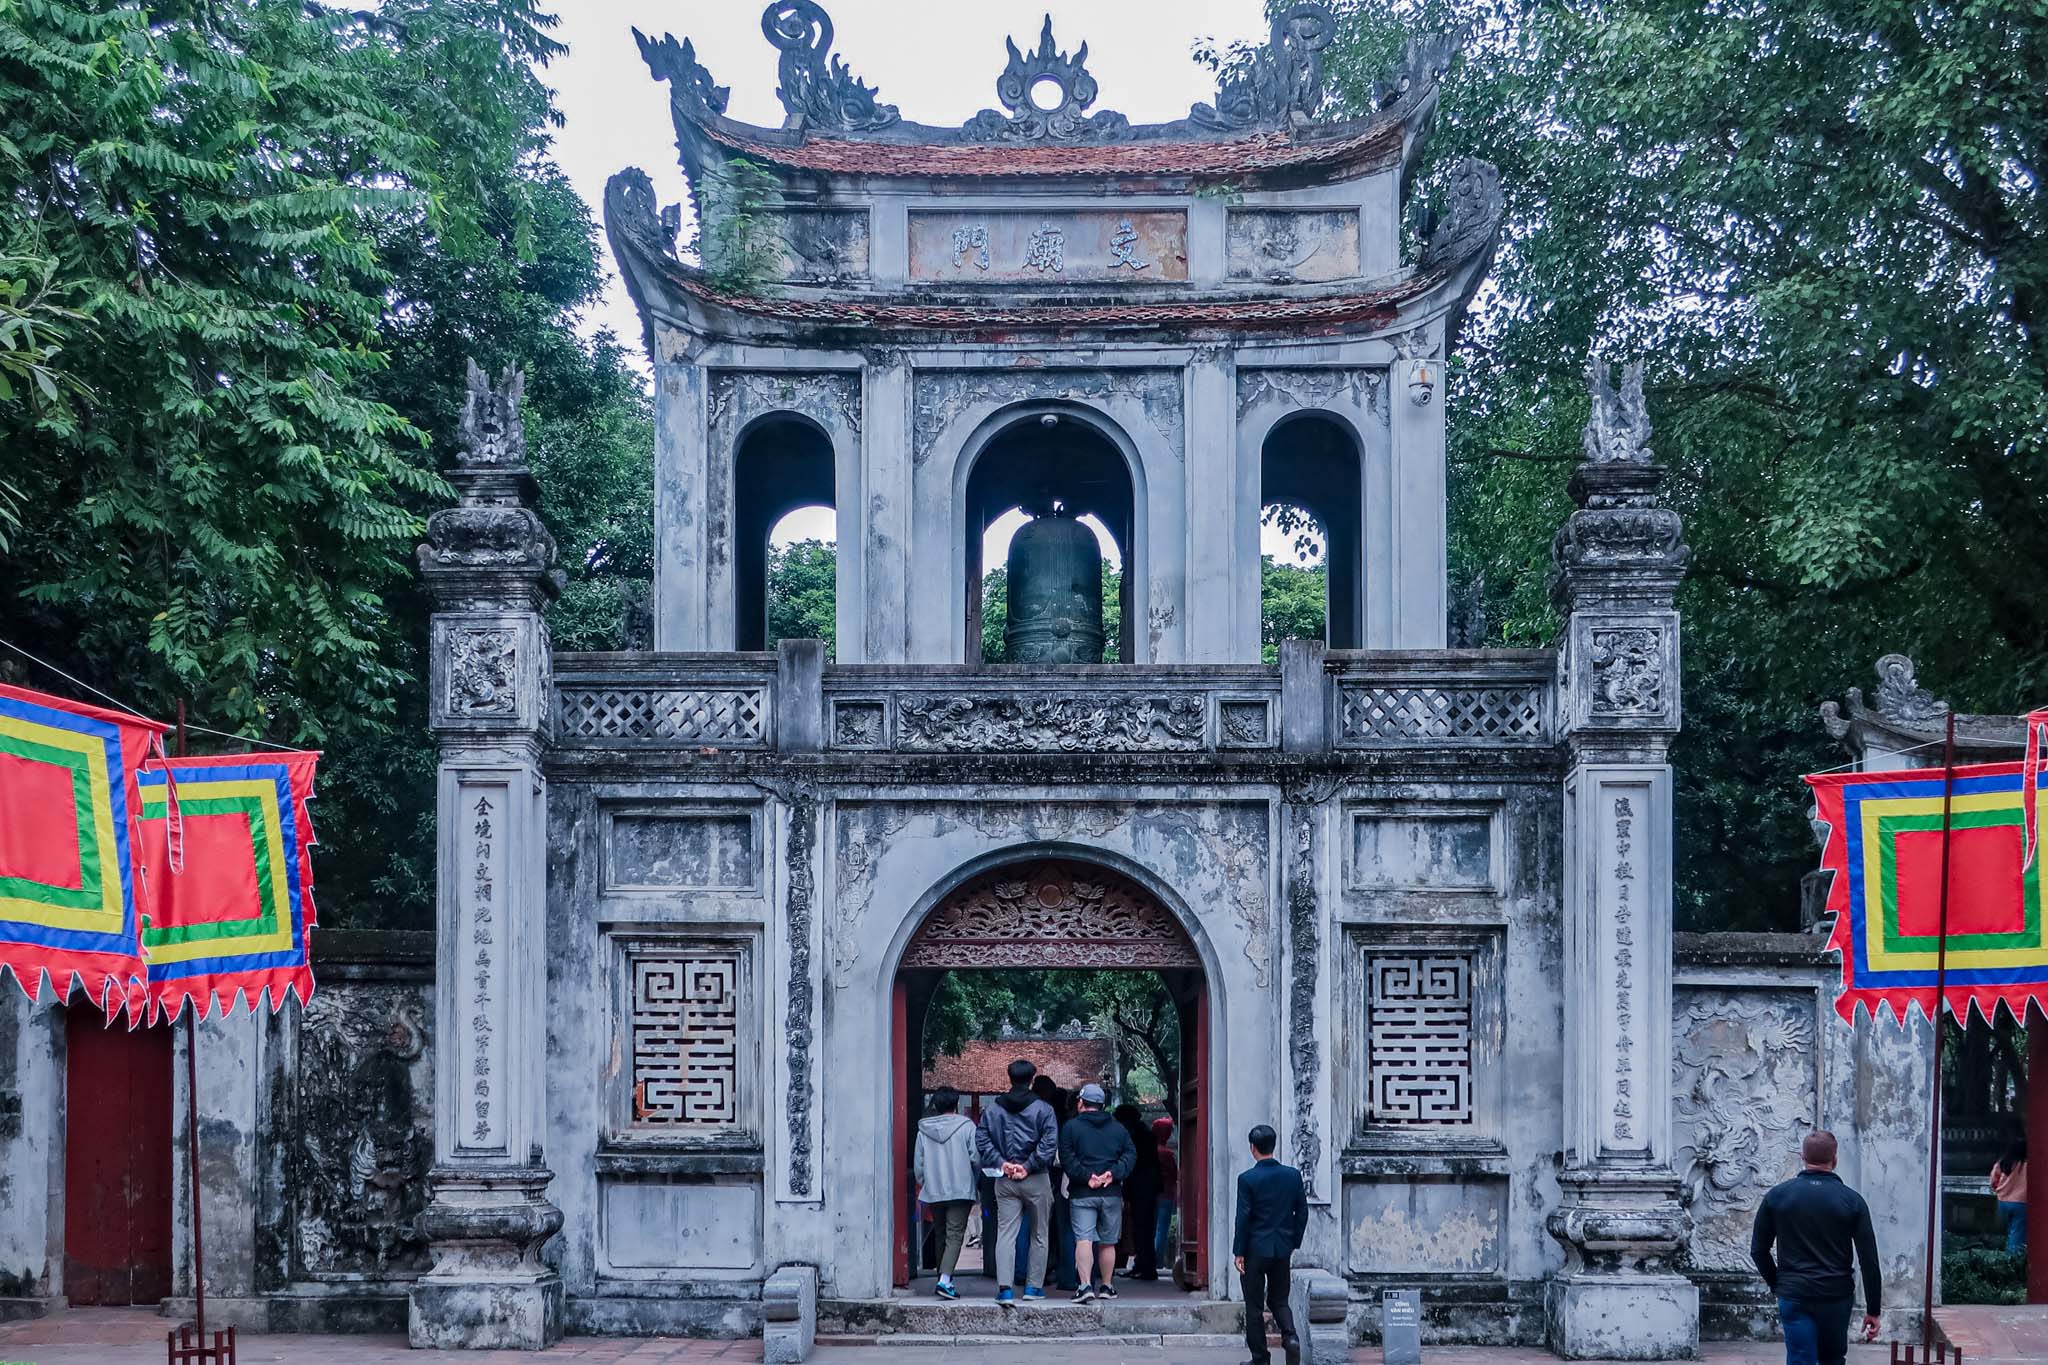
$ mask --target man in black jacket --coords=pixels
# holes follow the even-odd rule
[[[1840,1365],[1845,1360],[1853,1299],[1852,1256],[1861,1267],[1866,1312],[1862,1322],[1862,1339],[1875,1340],[1881,1308],[1881,1270],[1867,1203],[1836,1176],[1837,1141],[1829,1131],[1817,1130],[1801,1142],[1802,1172],[1768,1191],[1758,1210],[1752,1232],[1751,1255],[1763,1279],[1778,1297],[1788,1365]]]
[[[1252,1365],[1269,1365],[1270,1357],[1264,1319],[1268,1307],[1279,1331],[1288,1365],[1300,1365],[1300,1340],[1290,1307],[1291,1257],[1306,1235],[1307,1207],[1304,1184],[1298,1170],[1280,1163],[1273,1157],[1278,1137],[1272,1127],[1262,1124],[1252,1128],[1248,1138],[1255,1165],[1238,1178],[1233,1252],[1243,1287],[1246,1338]]]
[[[1070,1210],[1075,1236],[1074,1262],[1079,1283],[1074,1296],[1079,1302],[1118,1297],[1113,1282],[1118,1241],[1121,1234],[1122,1186],[1134,1168],[1138,1154],[1126,1129],[1103,1110],[1107,1098],[1101,1085],[1089,1083],[1079,1091],[1079,1112],[1062,1127],[1059,1146],[1060,1162],[1070,1184]]]
[[[1028,1300],[1043,1299],[1052,1199],[1049,1172],[1056,1155],[1057,1121],[1052,1109],[1029,1089],[1037,1070],[1029,1060],[1017,1059],[1007,1067],[1012,1089],[984,1108],[977,1134],[977,1148],[983,1169],[996,1173],[995,1191],[998,1219],[996,1258],[999,1304],[1016,1303],[1016,1235],[1028,1206],[1032,1214],[1027,1282],[1022,1296]]]

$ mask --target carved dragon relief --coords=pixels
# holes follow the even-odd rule
[[[1673,1053],[1673,1101],[1677,1168],[1692,1217],[1691,1260],[1698,1269],[1751,1273],[1747,1239],[1757,1203],[1771,1186],[1796,1172],[1798,1137],[1818,1123],[1817,1037],[1812,994],[1729,992],[1694,987],[1681,990],[1677,1001]]]

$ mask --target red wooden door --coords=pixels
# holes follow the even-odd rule
[[[1190,1288],[1206,1287],[1210,1207],[1209,1190],[1210,1115],[1205,1100],[1210,1061],[1209,1023],[1206,982],[1198,986],[1180,1024],[1181,1053],[1180,1212],[1182,1276]]]
[[[65,1201],[65,1292],[73,1305],[156,1304],[169,1293],[171,1280],[172,1066],[170,1027],[130,1030],[119,1023],[109,1028],[95,1009],[77,1008],[67,1010]]]
[[[892,1070],[891,1119],[893,1172],[890,1185],[893,1214],[893,1283],[899,1287],[909,1286],[915,1225],[911,1215],[911,1134],[915,1124],[915,1096],[913,1092],[912,1051],[917,1043],[908,1036],[908,991],[900,974],[893,984],[891,1003]]]

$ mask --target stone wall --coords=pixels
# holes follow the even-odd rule
[[[1889,1018],[1845,1023],[1832,1006],[1841,968],[1824,950],[1825,934],[1680,934],[1674,988],[1673,1102],[1677,1161],[1693,1225],[1685,1266],[1702,1291],[1702,1335],[1720,1339],[1771,1338],[1779,1331],[1775,1306],[1749,1260],[1749,1236],[1757,1204],[1770,1186],[1798,1172],[1798,1141],[1815,1127],[1827,1127],[1840,1139],[1839,1174],[1870,1203],[1884,1272],[1886,1335],[1905,1338],[1918,1331],[1925,1223],[1931,1033],[1921,1018],[1906,1028]]]

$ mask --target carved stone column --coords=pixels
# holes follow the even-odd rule
[[[462,495],[458,506],[433,514],[418,558],[435,606],[431,629],[430,720],[439,744],[435,1103],[435,1151],[431,1203],[418,1220],[436,1259],[410,1295],[409,1334],[414,1347],[541,1349],[562,1335],[563,1291],[559,1276],[540,1262],[540,1247],[563,1223],[544,1193],[552,1177],[541,1153],[545,1110],[545,798],[540,751],[549,716],[549,638],[542,611],[561,588],[553,541],[526,502],[533,492],[519,413],[523,376],[513,368],[495,388],[472,361],[457,466],[450,476]]]
[[[1553,593],[1567,615],[1561,696],[1568,761],[1564,811],[1565,1123],[1561,1205],[1548,1224],[1566,1250],[1566,1267],[1550,1286],[1549,1327],[1551,1348],[1564,1358],[1671,1359],[1697,1354],[1698,1290],[1674,1265],[1690,1228],[1671,1161],[1672,781],[1666,753],[1680,723],[1678,617],[1672,606],[1687,556],[1679,515],[1656,502],[1663,472],[1651,462],[1640,364],[1628,368],[1619,395],[1611,388],[1605,363],[1590,367],[1593,407],[1571,493],[1579,507],[1555,538]]]

